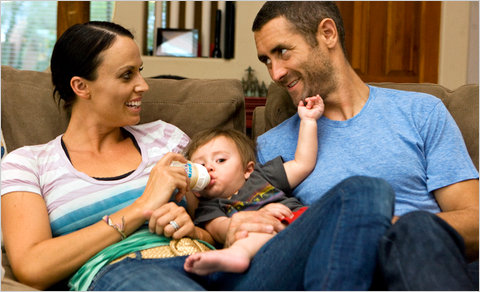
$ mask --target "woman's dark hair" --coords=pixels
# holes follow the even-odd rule
[[[312,47],[316,47],[318,44],[316,36],[318,25],[324,18],[330,18],[335,22],[341,45],[346,57],[345,38],[345,32],[342,18],[339,10],[336,4],[330,1],[267,1],[262,7],[258,13],[253,23],[252,30],[254,32],[259,31],[269,21],[277,17],[283,16],[293,25],[298,32],[304,36],[306,40]]]
[[[109,48],[115,40],[117,35],[129,37],[133,39],[132,33],[120,25],[109,22],[92,21],[86,23],[73,25],[64,32],[57,41],[54,47],[51,59],[51,71],[52,81],[54,88],[53,96],[55,100],[58,94],[58,105],[63,99],[64,103],[64,108],[70,115],[72,106],[75,100],[75,94],[72,89],[70,83],[72,77],[77,76],[93,81],[97,78],[97,69],[101,62],[100,53]]]

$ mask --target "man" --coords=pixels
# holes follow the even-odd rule
[[[478,260],[478,174],[468,154],[458,127],[440,100],[430,95],[367,86],[355,72],[346,58],[343,23],[337,7],[333,2],[316,1],[302,2],[297,1],[283,2],[266,2],[258,14],[252,28],[260,61],[265,64],[273,80],[288,91],[295,105],[305,97],[319,94],[325,101],[325,115],[318,121],[319,147],[316,167],[312,174],[295,189],[294,195],[306,204],[311,204],[340,180],[353,175],[379,176],[391,184],[396,193],[394,224],[380,242],[380,272],[385,286],[377,288],[400,290],[446,289],[463,290],[474,289],[467,271],[467,265],[463,253],[463,242],[469,260]],[[285,161],[291,160],[294,154],[299,118],[294,116],[258,138],[258,159],[261,164],[280,154]],[[232,223],[231,232],[237,227],[246,231],[251,227]]]

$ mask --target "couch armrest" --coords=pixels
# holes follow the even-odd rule
[[[12,279],[7,277],[5,277],[1,282],[1,287],[2,291],[38,291],[38,290],[23,284]]]
[[[35,289],[29,286],[23,284],[17,281],[11,269],[11,267],[8,261],[8,259],[3,251],[3,247],[2,249],[2,266],[5,270],[5,274],[2,278],[1,285],[1,290],[4,291],[37,291],[37,289]]]
[[[255,141],[258,136],[262,134],[266,131],[265,118],[265,106],[258,106],[254,109],[253,113],[252,122],[252,139]]]

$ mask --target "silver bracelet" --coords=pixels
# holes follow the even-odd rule
[[[110,226],[116,230],[121,234],[122,240],[126,238],[127,237],[125,233],[124,234],[125,222],[123,215],[122,217],[122,222],[120,225],[118,224],[113,223],[113,222],[109,216],[110,215],[106,215],[101,219],[105,222]]]

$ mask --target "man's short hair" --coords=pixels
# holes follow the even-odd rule
[[[329,1],[267,1],[262,7],[258,13],[253,23],[252,30],[254,32],[261,30],[266,23],[275,18],[282,16],[286,18],[300,34],[304,36],[306,40],[312,47],[316,47],[318,44],[316,37],[318,25],[324,18],[331,18],[335,23],[344,55],[347,56],[345,45],[345,32],[342,18],[339,10],[335,2]]]

